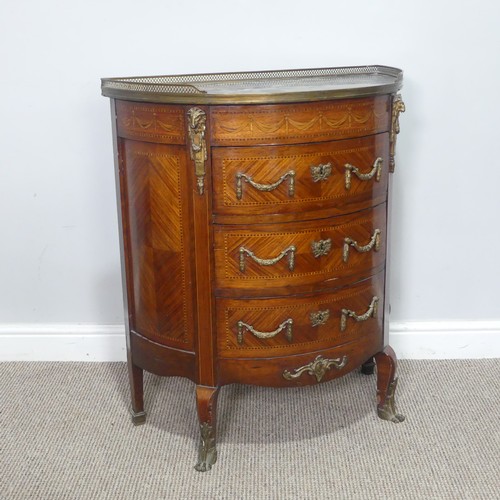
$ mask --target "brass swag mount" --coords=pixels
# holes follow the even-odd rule
[[[295,193],[295,179],[296,173],[294,170],[290,170],[281,176],[276,182],[269,184],[263,184],[255,182],[252,177],[240,172],[236,173],[236,191],[237,199],[241,201],[243,194],[242,182],[244,181],[249,184],[256,189],[263,192],[268,192],[272,191],[278,187],[283,182],[287,179],[289,179],[288,193],[289,197],[293,197]]]
[[[329,359],[319,355],[310,363],[294,370],[294,374],[288,370],[283,371],[283,377],[288,380],[292,380],[300,377],[303,373],[307,373],[312,376],[315,376],[318,382],[320,382],[326,373],[333,367],[339,370],[343,368],[347,363],[348,359],[345,355],[341,358]]]

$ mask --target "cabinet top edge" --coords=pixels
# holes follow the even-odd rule
[[[194,104],[256,104],[326,100],[395,93],[402,87],[403,73],[401,69],[380,65],[363,66],[248,72],[130,77],[106,78],[101,79],[102,95],[112,98],[127,100],[160,103]]]

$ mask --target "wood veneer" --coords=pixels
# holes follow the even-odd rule
[[[244,106],[214,106],[211,111],[211,126],[213,130],[211,138],[212,145],[244,146],[254,144],[287,144],[313,142],[365,136],[390,130],[390,117],[391,101],[390,96],[376,96],[372,97],[329,101],[320,103],[298,103],[282,105]]]
[[[303,295],[245,299],[247,300],[225,298],[217,299],[217,345],[219,357],[262,357],[283,356],[325,349],[334,345],[339,345],[372,335],[380,339],[383,325],[383,299],[384,273],[381,272],[374,276],[350,286],[333,291]],[[374,297],[378,297],[377,312],[365,321],[358,322],[348,318],[345,330],[341,329],[342,309],[354,310],[359,316],[367,311]],[[241,339],[238,338],[238,322],[242,321],[260,331],[273,331],[286,320],[292,320],[289,330],[291,338],[287,338],[287,327],[271,338],[258,338],[245,328],[241,328]],[[311,315],[324,313],[322,321],[313,322]]]
[[[247,289],[269,290],[275,287],[296,286],[317,283],[332,288],[332,281],[360,272],[366,276],[385,262],[386,216],[386,205],[382,204],[375,208],[337,217],[297,223],[276,224],[256,224],[243,227],[236,225],[214,226],[215,283],[218,289],[232,289],[237,295]],[[258,258],[271,258],[290,247],[296,248],[272,265],[261,265],[241,249],[251,251]],[[367,245],[375,235],[379,244],[373,244],[372,250],[360,252],[348,244],[348,251],[344,250],[346,239],[357,241],[361,245]],[[325,245],[323,251],[315,255],[315,246]]]
[[[212,159],[214,174],[222,184],[214,193],[214,214],[219,215],[244,215],[250,212],[255,215],[298,213],[296,220],[315,217],[314,210],[331,210],[331,215],[354,212],[385,201],[387,191],[389,147],[389,135],[384,133],[361,138],[323,143],[316,143],[287,146],[278,146],[239,148],[212,148]],[[373,182],[365,182],[352,175],[350,188],[346,188],[345,175],[345,164],[356,165],[363,172],[369,172],[377,158],[382,158],[380,179]],[[261,191],[242,180],[241,199],[237,193],[237,175],[242,172],[257,183],[268,185],[278,181],[280,177],[291,171],[295,172],[294,179],[294,193],[290,194],[290,178],[285,179],[274,191]],[[322,165],[329,165],[332,173],[322,180],[314,181],[311,169]]]
[[[254,358],[220,358],[218,363],[221,374],[221,385],[237,382],[244,384],[277,387],[293,387],[311,385],[341,377],[360,366],[372,353],[381,351],[383,345],[380,337],[376,335],[370,335],[364,338],[354,342],[342,344],[333,348],[316,351],[310,351],[307,355],[288,356],[268,358],[264,357]],[[348,359],[348,363],[340,369],[330,369],[318,380],[314,374],[305,372],[295,380],[287,380],[282,376],[285,371],[293,372],[293,370],[312,363],[319,356],[325,359],[334,359],[341,360],[344,356]],[[383,397],[387,393],[386,383],[381,383],[380,400],[384,402]]]

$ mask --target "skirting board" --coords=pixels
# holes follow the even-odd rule
[[[80,361],[109,362],[126,360],[126,346],[123,325],[40,324],[0,324],[0,361]],[[390,343],[400,359],[461,359],[500,358],[500,320],[492,321],[394,322],[390,324]]]

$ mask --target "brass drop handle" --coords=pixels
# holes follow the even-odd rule
[[[367,180],[371,180],[373,177],[378,182],[380,181],[383,161],[382,157],[377,157],[370,171],[366,173],[362,173],[359,168],[353,165],[349,164],[345,164],[345,186],[346,190],[349,190],[351,186],[351,178],[353,173],[357,178],[363,181]]]
[[[285,330],[285,336],[288,342],[292,342],[292,335],[293,319],[289,318],[281,323],[278,328],[270,332],[264,332],[256,330],[253,326],[246,323],[240,320],[237,324],[238,328],[238,332],[237,339],[240,346],[243,342],[243,334],[245,330],[250,332],[256,337],[260,339],[269,339],[274,337],[280,333],[281,331]]]
[[[288,178],[288,196],[293,197],[295,193],[295,178],[296,174],[294,170],[290,170],[281,176],[276,182],[269,184],[263,184],[255,182],[252,177],[240,172],[236,174],[236,191],[237,199],[240,200],[242,199],[243,193],[242,185],[243,181],[249,184],[256,189],[260,191],[267,192],[273,191],[275,189]]]
[[[296,247],[292,245],[282,251],[279,255],[274,258],[267,259],[263,259],[258,257],[250,250],[242,246],[239,250],[240,257],[239,264],[240,270],[243,274],[246,268],[245,264],[245,260],[246,256],[250,257],[253,260],[260,265],[267,266],[274,265],[286,256],[287,256],[288,260],[288,266],[290,271],[294,271],[295,265],[295,257]]]
[[[381,230],[377,228],[374,232],[369,242],[365,245],[359,245],[357,241],[352,239],[348,237],[344,238],[343,256],[343,260],[346,264],[347,260],[348,262],[350,247],[352,247],[359,252],[364,253],[368,252],[373,249],[375,251],[379,251],[380,247],[380,240]]]
[[[331,176],[332,172],[332,165],[330,162],[325,164],[320,164],[316,166],[311,166],[310,169],[312,178],[314,183],[327,180]]]
[[[299,368],[294,369],[293,373],[286,369],[283,373],[283,377],[288,380],[293,380],[299,378],[302,374],[306,372],[311,376],[315,376],[318,382],[320,382],[325,374],[333,367],[339,370],[343,368],[347,363],[348,357],[344,355],[342,358],[329,359],[319,355],[310,363]]]
[[[340,328],[341,332],[345,331],[347,327],[347,320],[349,317],[353,319],[357,322],[365,321],[372,317],[376,319],[377,313],[379,297],[375,296],[374,295],[367,311],[363,314],[359,315],[354,311],[347,309],[342,309],[341,314],[340,324]]]

